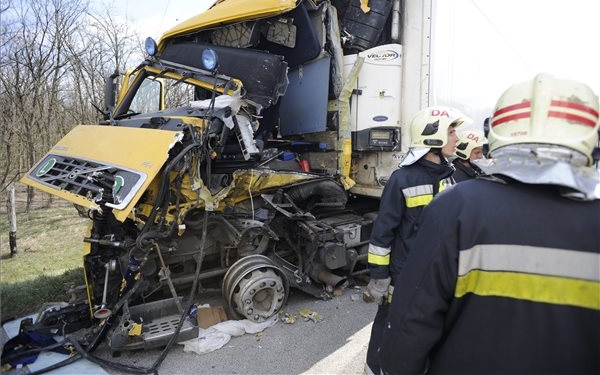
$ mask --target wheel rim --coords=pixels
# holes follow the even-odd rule
[[[231,266],[225,275],[223,282],[223,296],[227,302],[231,313],[237,318],[243,318],[258,322],[264,321],[277,313],[284,305],[287,299],[289,290],[288,282],[283,273],[268,257],[261,255],[250,255],[239,260]]]

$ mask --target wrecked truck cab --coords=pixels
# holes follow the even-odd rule
[[[218,1],[212,8],[167,32],[156,45],[150,42],[147,59],[126,75],[119,91],[113,86],[114,76],[108,82],[107,118],[99,125],[80,125],[73,129],[23,178],[23,182],[86,208],[92,224],[84,240],[84,265],[90,314],[114,351],[164,346],[176,334],[180,341],[197,335],[195,322],[180,319],[208,291],[220,290],[231,318],[262,322],[283,308],[291,287],[326,300],[367,271],[368,241],[384,179],[395,169],[400,145],[398,119],[393,116],[373,116],[375,123],[360,129],[356,124],[359,117],[348,105],[352,86],[344,86],[343,55],[348,54],[348,66],[359,68],[362,60],[373,59],[375,65],[396,73],[399,46],[374,37],[357,45],[356,38],[348,38],[347,48],[340,45],[340,25],[355,10],[345,11],[342,18],[330,1],[241,1]],[[379,89],[377,106],[365,105],[367,109],[391,113],[398,103]],[[364,186],[364,195],[352,193],[353,186]],[[356,51],[372,47],[363,58]]]

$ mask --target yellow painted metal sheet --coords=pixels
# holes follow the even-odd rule
[[[300,172],[286,171],[260,170],[251,169],[249,170],[238,170],[233,174],[234,179],[227,192],[227,195],[224,200],[228,204],[233,205],[249,198],[250,195],[258,195],[270,189],[287,186],[303,181],[316,179],[320,176]]]
[[[238,79],[231,78],[231,80],[234,84],[229,86],[231,87],[225,93],[224,87],[215,87],[215,77],[210,77],[211,83],[197,79],[191,78],[186,78],[184,82],[188,83],[211,90],[215,89],[217,91],[229,95],[236,95],[242,90],[243,86],[242,82]],[[154,67],[147,66],[143,68],[148,72],[155,74],[156,76],[161,75],[167,78],[170,78],[175,80],[179,80],[183,78],[180,74],[165,71],[161,69]],[[124,95],[119,97],[120,102],[124,96]],[[162,96],[160,100],[164,100],[164,96]],[[165,107],[163,105],[161,108]]]
[[[134,172],[141,176],[139,183],[131,193],[126,206],[113,210],[115,217],[122,222],[127,216],[153,179],[161,169],[168,157],[168,152],[182,136],[182,132],[148,129],[109,126],[89,125],[79,125],[70,132],[49,151],[44,160],[50,155],[61,157],[66,156],[72,158],[90,161],[103,166],[113,166]],[[45,175],[38,180],[36,176],[43,175],[39,172],[44,168],[39,162],[21,181],[29,185],[84,207],[94,209],[99,208],[93,197],[79,195],[44,182]]]
[[[165,33],[159,41],[159,50],[162,51],[165,41],[174,36],[187,34],[211,26],[267,17],[278,15],[295,8],[296,4],[296,0],[225,0],[227,1],[218,2],[206,11],[187,20],[177,25]]]

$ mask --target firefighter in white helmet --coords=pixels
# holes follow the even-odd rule
[[[388,293],[392,287],[406,260],[409,250],[407,242],[414,233],[418,219],[423,209],[439,192],[452,183],[451,176],[454,170],[447,158],[454,154],[457,141],[456,128],[466,120],[465,116],[454,108],[438,106],[426,108],[415,115],[410,124],[411,143],[409,150],[400,164],[400,168],[393,172],[383,191],[378,215],[371,232],[368,259],[371,279],[362,297],[368,302],[375,302],[380,305],[373,324],[367,356],[366,373],[379,374],[377,350],[379,346],[389,305]]]
[[[540,74],[532,80],[512,86],[498,100],[491,122],[489,137],[490,159],[480,166],[487,175],[465,183],[460,183],[434,200],[421,217],[419,229],[410,245],[414,249],[397,281],[380,350],[380,364],[384,374],[416,373],[491,374],[600,374],[600,173],[593,165],[598,155],[599,101],[591,88],[583,83]]]
[[[463,181],[474,178],[482,174],[482,170],[475,164],[475,161],[484,158],[484,153],[483,146],[487,144],[487,140],[483,133],[476,130],[466,130],[460,132],[458,136],[458,142],[455,153],[456,158],[452,162],[452,163],[456,169],[452,177],[457,183]]]

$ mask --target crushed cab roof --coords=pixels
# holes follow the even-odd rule
[[[175,36],[188,34],[208,27],[247,20],[272,16],[286,12],[296,7],[296,0],[225,0],[218,1],[209,9],[177,25],[165,33],[161,38],[159,44],[159,50],[162,50],[167,40]]]

